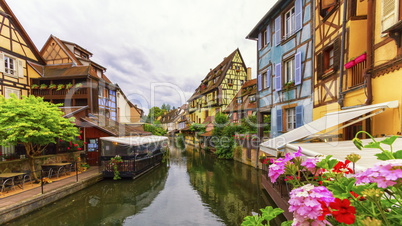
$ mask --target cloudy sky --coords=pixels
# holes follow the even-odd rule
[[[39,50],[51,34],[63,40],[74,42],[93,53],[92,60],[107,68],[106,74],[113,83],[118,83],[130,100],[145,110],[153,106],[161,106],[163,102],[177,107],[185,103],[211,68],[217,66],[223,59],[237,48],[239,48],[247,66],[252,68],[255,78],[256,58],[256,42],[244,39],[275,2],[274,0],[94,0],[6,0],[9,5]]]

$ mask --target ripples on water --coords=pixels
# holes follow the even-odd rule
[[[172,147],[170,162],[158,167],[145,175],[135,180],[105,180],[32,213],[8,224],[9,225],[111,225],[203,225],[240,225],[244,217],[270,204],[268,195],[262,191],[260,171],[235,161],[221,160],[216,159],[212,154],[190,148],[183,150]]]

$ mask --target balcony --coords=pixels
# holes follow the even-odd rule
[[[82,99],[87,98],[88,94],[89,93],[88,88],[74,88],[72,89],[64,89],[60,90],[52,89],[32,89],[31,92],[32,95],[43,97],[45,99],[63,99],[67,98],[72,99]]]

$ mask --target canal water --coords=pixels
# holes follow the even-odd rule
[[[46,226],[57,225],[138,225],[142,226],[155,225],[173,225],[177,226],[196,225],[240,225],[244,217],[256,212],[268,205],[272,205],[272,202],[261,186],[261,172],[252,167],[233,161],[215,159],[213,154],[191,148],[182,149],[171,147],[170,156],[170,161],[165,163],[143,176],[135,180],[104,180],[92,186],[43,208],[31,214],[22,217],[6,225],[42,225]]]

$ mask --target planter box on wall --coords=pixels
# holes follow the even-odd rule
[[[355,60],[352,60],[348,62],[344,65],[346,69],[352,68],[352,67],[356,65],[356,64]]]
[[[354,60],[356,64],[358,64],[366,60],[366,53],[363,54],[355,58],[355,60]]]

